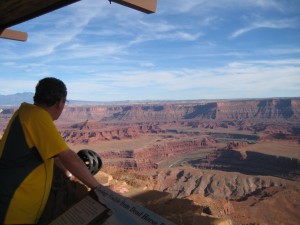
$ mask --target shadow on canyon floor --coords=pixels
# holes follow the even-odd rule
[[[237,172],[248,175],[257,175],[270,176],[288,179],[293,180],[300,180],[300,163],[298,159],[294,158],[290,158],[279,156],[269,155],[262,153],[257,152],[249,151],[242,152],[233,150],[218,150],[208,155],[205,159],[192,160],[188,163],[194,167],[199,168],[219,170],[227,172]]]

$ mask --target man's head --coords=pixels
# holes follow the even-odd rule
[[[39,81],[36,87],[34,98],[33,96],[34,104],[43,108],[48,111],[51,116],[54,120],[58,119],[61,114],[63,109],[65,105],[67,93],[67,89],[64,83],[60,80],[55,78],[49,77],[48,77]]]
[[[60,80],[56,78],[51,77],[47,77],[39,81],[36,87],[36,89],[35,94],[33,98],[34,100],[34,104],[49,107],[61,100],[66,100],[67,93],[67,89],[64,83]]]

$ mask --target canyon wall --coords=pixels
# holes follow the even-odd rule
[[[242,200],[248,196],[253,195],[254,193],[269,187],[276,187],[287,186],[293,184],[292,182],[284,179],[268,176],[262,176],[258,175],[254,176],[246,175],[235,172],[226,173],[214,170],[199,170],[187,168],[177,168],[175,169],[163,169],[156,172],[152,178],[153,189],[161,191],[165,191],[171,193],[173,197],[180,198],[186,197],[195,194],[200,194],[207,197],[224,199],[225,198],[233,200]]]
[[[66,107],[60,119],[62,121],[76,121],[95,120],[103,122],[111,122],[115,121],[122,122],[165,122],[191,120],[211,120],[226,121],[230,120],[241,121],[261,120],[265,122],[284,121],[296,121],[300,122],[300,98],[295,98],[293,99],[275,99],[253,100],[238,100],[209,102],[189,103],[150,103],[125,105],[105,106],[94,106]]]
[[[101,152],[101,156],[105,160],[107,165],[111,166],[115,166],[127,169],[147,170],[148,169],[158,169],[158,163],[162,161],[162,160],[166,160],[176,156],[180,156],[187,153],[198,152],[204,150],[207,152],[207,149],[216,149],[213,145],[213,140],[209,141],[189,140],[179,140],[166,143],[157,143],[150,147],[146,148],[132,150],[110,151]]]
[[[238,126],[242,129],[250,129],[259,131],[266,129],[268,124],[272,124],[275,128],[283,130],[290,129],[295,133],[300,133],[300,98],[284,98],[281,99],[236,100],[204,101],[184,102],[168,102],[134,103],[121,105],[71,106],[66,107],[57,123],[60,124],[67,124],[88,121],[95,121],[105,125],[116,124],[119,126],[123,124],[137,123],[156,125],[154,124],[174,123],[187,124],[195,127],[199,126],[207,128],[221,127],[228,128],[226,127]],[[0,125],[1,131],[6,127],[7,121],[11,116],[15,109],[0,108]]]
[[[208,154],[205,158],[201,159],[190,160],[189,164],[196,168],[203,169],[211,169],[229,172],[238,172],[249,175],[260,175],[278,177],[286,179],[295,180],[300,181],[300,160],[296,158],[290,158],[265,154],[257,152],[249,151],[242,152],[231,150],[218,149]]]

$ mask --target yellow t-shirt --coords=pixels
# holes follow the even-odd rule
[[[0,224],[33,224],[37,223],[43,211],[47,201],[51,187],[53,172],[54,157],[61,152],[68,149],[68,147],[55,126],[49,113],[41,108],[31,104],[23,103],[20,107],[14,114],[7,127],[0,143],[0,178],[1,182],[0,189]]]

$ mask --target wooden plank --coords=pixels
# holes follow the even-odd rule
[[[45,14],[55,10],[61,8],[79,1],[80,0],[45,0],[3,0],[0,4],[0,29],[5,29],[29,20]]]
[[[48,225],[78,225],[99,224],[103,224],[108,217],[109,219],[109,214],[110,210],[104,205],[102,204],[97,200],[88,195],[84,198],[82,199],[70,208],[57,218]]]
[[[11,39],[11,40],[26,41],[28,36],[26,32],[17,31],[9,29],[3,29],[5,30],[0,30],[0,38]]]
[[[110,0],[113,2],[129,7],[137,10],[148,14],[157,12],[156,11],[157,5],[157,0]]]

